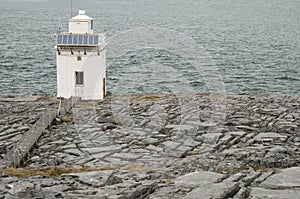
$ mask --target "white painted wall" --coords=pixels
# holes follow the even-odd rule
[[[77,61],[78,52],[73,49],[74,55],[71,55],[70,50],[61,50],[59,56],[57,52],[57,82],[58,90],[57,96],[59,97],[68,98],[72,96],[77,96],[83,99],[103,99],[106,94],[107,93],[103,93],[103,78],[107,79],[106,78],[106,51],[105,47],[99,56],[96,51],[91,52],[87,52],[87,55],[83,55],[82,50],[80,53],[81,57],[81,61]],[[76,87],[75,82],[75,71],[80,71],[84,72],[84,85]]]
[[[90,27],[91,26],[90,23],[92,22],[86,21],[70,21],[69,24],[69,32],[74,34],[77,33],[89,33],[87,34],[93,33],[93,32]]]
[[[72,34],[79,33],[85,33],[92,34],[93,32],[92,26],[93,20],[94,19],[86,15],[85,14],[85,10],[79,10],[79,15],[76,16],[69,20],[69,33],[74,33]]]

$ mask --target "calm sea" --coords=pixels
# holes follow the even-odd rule
[[[94,18],[94,31],[106,33],[109,46],[107,50],[107,77],[108,91],[114,93],[208,92],[213,91],[231,93],[257,93],[300,94],[300,0],[294,0],[149,0],[73,0],[73,16],[77,14],[79,9],[85,9],[88,15]],[[71,16],[71,0],[36,1],[0,1],[0,95],[19,94],[56,95],[56,87],[55,39],[54,35],[58,30],[67,31],[68,21]]]

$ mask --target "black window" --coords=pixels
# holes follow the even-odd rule
[[[75,71],[75,77],[76,85],[83,85],[84,84],[84,80],[83,77],[84,79],[83,72],[81,72]]]
[[[91,20],[91,30],[93,30],[93,20]]]

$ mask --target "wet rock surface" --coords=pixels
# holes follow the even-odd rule
[[[203,94],[195,95],[183,95],[143,95],[111,96],[102,101],[81,101],[73,108],[71,113],[62,117],[46,130],[25,165],[39,171],[57,167],[62,167],[76,169],[81,172],[63,173],[56,178],[43,175],[22,178],[13,177],[10,172],[1,172],[0,194],[2,198],[144,198],[152,199],[161,198],[298,198],[300,187],[300,147],[300,105],[299,96],[264,96],[232,95],[228,96]],[[9,136],[19,132],[14,130],[25,126],[13,121],[20,116],[20,123],[31,125],[24,112],[39,110],[34,106],[24,105],[27,111],[13,113],[8,110],[21,110],[23,106],[20,102],[0,102],[1,108],[1,135]],[[5,149],[9,144],[5,144],[1,154],[5,159]],[[11,138],[1,137],[8,143]],[[30,120],[34,118],[35,114],[30,114]],[[89,167],[89,172],[83,169]]]

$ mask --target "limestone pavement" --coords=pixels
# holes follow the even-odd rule
[[[13,177],[8,173],[2,172],[0,188],[1,198],[114,198],[122,199],[129,198],[146,198],[151,199],[164,198],[297,198],[300,194],[300,153],[299,149],[300,141],[300,126],[299,96],[259,95],[231,95],[227,96],[204,94],[182,94],[178,95],[141,95],[113,96],[108,97],[103,101],[82,101],[77,104],[70,113],[56,120],[55,124],[45,131],[43,136],[36,145],[25,166],[40,170],[46,170],[58,166],[77,169],[90,168],[90,172],[70,173],[65,173],[56,178],[44,176],[31,176],[24,178]],[[4,129],[5,135],[11,135],[6,132],[13,128],[6,122],[0,127]],[[4,160],[6,154],[2,154]]]

